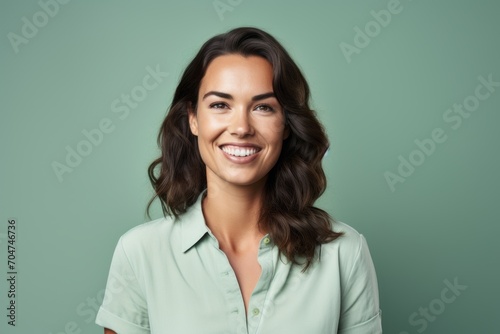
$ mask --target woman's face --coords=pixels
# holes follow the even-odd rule
[[[208,67],[199,89],[197,111],[189,115],[190,128],[193,134],[198,137],[198,144],[201,156],[207,168],[207,184],[223,182],[240,186],[261,185],[265,182],[266,176],[275,164],[280,154],[283,141],[287,136],[284,113],[274,94],[272,82],[273,76],[272,66],[266,59],[255,56],[245,57],[233,54],[220,56],[214,59]]]

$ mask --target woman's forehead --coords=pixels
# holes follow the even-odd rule
[[[273,83],[273,72],[272,65],[266,59],[256,56],[251,56],[245,57],[241,55],[236,55],[231,54],[217,57],[210,63],[202,80],[200,87],[200,94],[204,94],[208,91],[214,90],[232,94],[248,92],[254,93],[257,89],[257,94],[263,91],[272,91]]]

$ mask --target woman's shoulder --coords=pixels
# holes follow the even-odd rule
[[[119,241],[124,249],[129,252],[140,250],[144,250],[156,247],[161,243],[169,239],[169,235],[172,234],[172,230],[175,228],[173,219],[167,217],[163,217],[154,220],[142,223],[129,229],[120,236]]]
[[[366,239],[363,234],[356,229],[350,225],[342,221],[335,220],[331,222],[331,227],[333,231],[342,233],[342,235],[336,239],[328,243],[322,245],[322,251],[333,252],[338,253],[340,257],[344,258],[347,257],[354,258],[359,255],[363,248],[367,247]]]
[[[358,243],[363,236],[363,234],[349,224],[339,220],[332,220],[331,225],[332,230],[336,232],[342,232],[343,234],[341,238],[339,238],[339,241],[341,241],[345,243]]]
[[[172,219],[168,217],[162,217],[153,220],[141,223],[129,229],[122,234],[122,238],[127,238],[133,239],[150,236],[156,234],[159,230],[163,230],[172,223]]]
[[[155,252],[168,245],[176,249],[182,246],[183,241],[189,238],[191,234],[200,232],[204,226],[203,215],[199,205],[193,205],[183,213],[176,217],[168,216],[163,217],[147,222],[141,224],[131,228],[121,235],[120,242],[125,250],[132,252],[151,251]]]

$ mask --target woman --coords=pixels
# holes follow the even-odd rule
[[[301,72],[285,50],[271,35],[259,29],[244,27],[213,37],[205,43],[185,71],[176,90],[169,112],[161,127],[158,139],[162,155],[149,166],[149,174],[156,196],[148,203],[148,210],[154,198],[160,198],[165,217],[133,228],[120,238],[113,257],[104,300],[95,322],[104,327],[106,333],[196,333],[382,333],[376,276],[365,238],[346,224],[334,220],[325,212],[312,205],[324,190],[327,182],[320,162],[328,147],[326,133],[309,106],[309,87]]]

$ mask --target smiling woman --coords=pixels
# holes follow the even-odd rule
[[[326,188],[326,179],[320,162],[329,146],[324,129],[309,106],[309,87],[302,74],[287,52],[274,37],[257,28],[242,27],[214,37],[206,42],[184,72],[158,137],[162,155],[150,165],[149,175],[156,194],[148,204],[148,209],[157,196],[160,200],[165,217],[135,227],[121,236],[113,256],[105,298],[95,321],[106,329],[107,333],[357,333],[382,333],[375,269],[364,237],[346,224],[336,220],[313,204]],[[122,287],[112,283],[127,281]]]
[[[231,54],[217,57],[208,67],[199,90],[200,102],[196,111],[190,109],[189,116],[191,131],[198,139],[198,145],[201,157],[205,164],[207,182],[219,188],[234,184],[263,188],[268,174],[279,158],[283,142],[286,137],[284,112],[274,94],[272,84],[273,68],[266,59],[254,56],[245,57]]]

